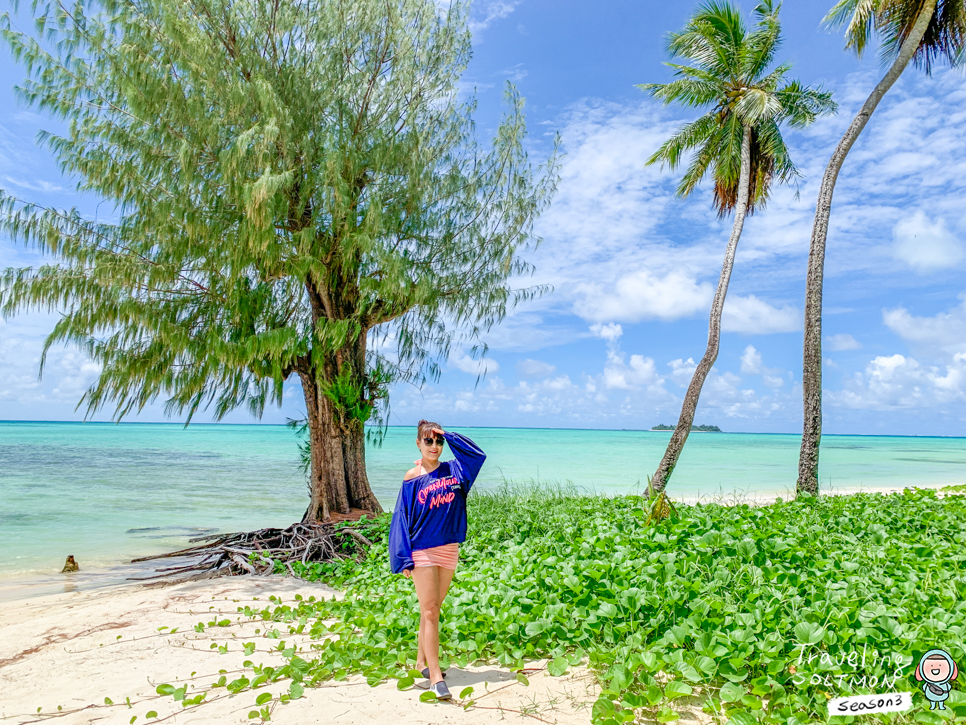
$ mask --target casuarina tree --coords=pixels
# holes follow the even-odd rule
[[[714,205],[720,215],[735,214],[711,311],[706,352],[697,365],[684,398],[680,417],[651,483],[655,492],[664,490],[689,435],[702,388],[718,354],[722,314],[736,252],[746,215],[765,204],[774,181],[785,182],[799,176],[780,131],[783,123],[799,129],[836,108],[829,93],[786,79],[790,64],[772,65],[781,41],[779,6],[767,0],[756,7],[757,24],[749,31],[736,7],[724,1],[703,4],[681,33],[671,34],[667,49],[672,56],[687,59],[691,64],[668,63],[678,77],[670,83],[639,86],[661,100],[709,110],[705,115],[687,124],[649,159],[649,163],[661,162],[674,170],[691,151],[690,163],[677,190],[678,196],[688,197],[709,172],[714,180]]]
[[[936,61],[954,64],[962,58],[966,39],[966,4],[961,0],[840,0],[826,17],[827,24],[847,24],[846,35],[847,47],[861,55],[875,31],[882,35],[883,60],[890,61],[889,68],[864,103],[839,142],[826,168],[820,187],[811,236],[806,285],[803,361],[803,398],[804,420],[796,491],[818,493],[818,471],[822,421],[822,298],[826,241],[833,194],[838,175],[847,155],[882,99],[912,61],[928,74]]]
[[[0,225],[12,238],[34,244],[51,258],[43,267],[6,270],[1,289],[4,315],[39,307],[63,312],[45,344],[75,343],[102,367],[80,402],[90,414],[110,404],[117,419],[162,398],[169,413],[190,417],[207,408],[218,418],[241,406],[260,417],[267,405],[281,403],[285,381],[299,381],[304,396],[311,452],[309,521],[357,508],[380,511],[365,474],[365,423],[384,413],[390,383],[424,380],[457,342],[478,350],[479,336],[515,302],[536,292],[516,282],[530,270],[519,254],[535,241],[531,225],[556,184],[556,156],[536,170],[526,157],[522,98],[508,85],[507,109],[491,143],[478,143],[473,124],[474,101],[458,85],[472,50],[465,2],[442,7],[432,0],[271,0],[79,0],[70,4],[34,5],[37,37],[22,33],[3,15],[3,35],[29,75],[18,89],[21,98],[68,121],[66,134],[42,133],[64,172],[80,177],[79,188],[115,202],[113,220],[93,222],[77,211],[48,208],[1,193]]]

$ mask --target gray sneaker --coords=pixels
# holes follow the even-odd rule
[[[423,668],[421,671],[422,676],[427,679],[430,679],[430,675],[428,667],[427,668]],[[445,679],[446,675],[445,671],[444,673],[442,673],[443,678]]]
[[[439,682],[431,685],[430,690],[436,694],[438,700],[448,700],[452,699],[452,695],[444,681]]]

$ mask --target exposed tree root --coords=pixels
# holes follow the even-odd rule
[[[367,526],[363,524],[350,528],[338,523],[323,522],[319,523],[296,523],[284,529],[266,528],[251,532],[209,535],[190,539],[189,543],[206,542],[177,551],[135,559],[132,563],[171,558],[187,560],[184,564],[156,569],[158,574],[145,577],[129,577],[133,580],[146,581],[179,577],[177,581],[247,574],[261,576],[273,573],[277,561],[294,575],[291,564],[354,558],[361,560],[373,543],[364,535]]]

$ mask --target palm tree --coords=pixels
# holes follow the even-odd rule
[[[675,431],[652,480],[653,492],[663,491],[690,432],[702,386],[718,354],[721,317],[735,255],[746,215],[765,205],[773,181],[786,182],[799,175],[779,130],[783,122],[799,129],[835,109],[830,93],[806,87],[796,81],[784,81],[791,65],[782,64],[769,71],[780,42],[779,7],[766,0],[754,10],[759,22],[749,33],[737,8],[728,2],[706,2],[681,33],[671,34],[668,45],[670,55],[691,60],[690,66],[669,63],[678,79],[666,84],[646,84],[638,86],[668,104],[676,101],[686,106],[709,109],[705,115],[683,127],[649,159],[648,164],[659,162],[675,169],[687,151],[695,151],[676,193],[683,198],[690,195],[709,171],[714,179],[714,205],[721,218],[733,210],[735,217],[711,311],[707,348],[690,381]]]
[[[820,188],[811,237],[806,286],[803,368],[803,398],[804,420],[796,492],[818,493],[818,468],[822,418],[822,354],[821,335],[823,279],[826,239],[833,193],[838,174],[847,155],[881,100],[912,60],[928,74],[937,59],[953,65],[961,58],[966,42],[966,4],[961,0],[841,0],[831,10],[825,20],[830,25],[846,23],[846,46],[861,55],[867,45],[873,32],[877,31],[883,39],[884,59],[893,58],[889,69],[867,99],[839,142],[827,166]]]

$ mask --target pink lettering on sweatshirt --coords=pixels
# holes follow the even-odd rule
[[[451,484],[457,483],[457,479],[453,477],[440,479],[429,485],[419,490],[417,494],[417,499],[420,504],[425,505],[429,499],[431,509],[442,504],[451,502],[455,497],[455,492],[441,493],[434,495],[430,498],[430,494],[434,494],[443,489],[448,489]]]

